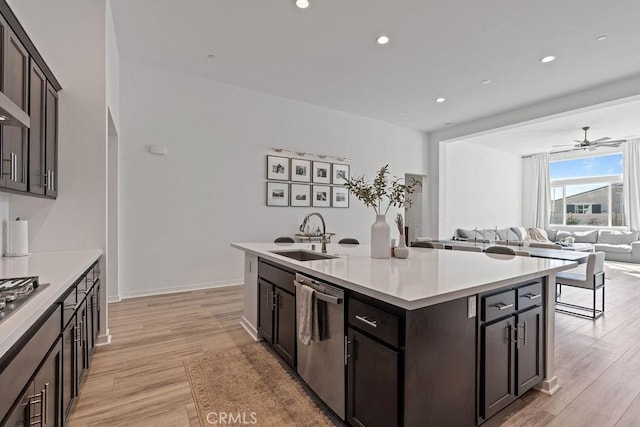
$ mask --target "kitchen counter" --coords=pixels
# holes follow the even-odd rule
[[[536,258],[420,248],[410,248],[411,253],[408,259],[374,259],[370,257],[370,247],[366,245],[357,246],[334,244],[327,245],[327,253],[338,258],[312,261],[299,261],[271,252],[301,249],[310,251],[311,245],[307,243],[291,244],[259,243],[233,243],[232,247],[327,281],[347,289],[363,294],[408,310],[417,309],[492,290],[528,280],[550,275],[577,266],[575,262]],[[320,244],[315,247],[319,253]]]
[[[39,283],[50,283],[47,287],[33,296],[18,310],[0,323],[0,358],[2,358],[5,354],[29,329],[64,293],[102,254],[102,250],[87,250],[85,251],[53,252],[35,253],[25,257],[4,257],[0,259],[0,278],[12,278],[30,276],[39,276]]]

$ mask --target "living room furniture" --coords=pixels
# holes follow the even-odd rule
[[[561,245],[553,243],[548,243],[530,242],[528,247],[535,248],[556,249],[560,250],[564,248]]]
[[[432,248],[435,249],[445,249],[445,248],[444,244],[436,242],[418,241],[420,242],[413,242],[411,245],[411,247]]]
[[[580,317],[588,318],[594,320],[603,315],[604,311],[605,297],[605,279],[604,266],[605,252],[596,252],[588,255],[586,265],[562,272],[556,273],[556,282],[558,289],[556,293],[556,311]],[[570,286],[590,290],[593,294],[593,306],[584,306],[557,300],[561,293],[561,286]],[[601,309],[597,309],[597,297],[596,292],[601,289]],[[577,310],[587,311],[590,314],[584,314]],[[562,307],[570,308],[574,310],[563,309]]]
[[[461,251],[478,252],[483,252],[482,248],[478,246],[458,245],[452,245],[449,249]]]

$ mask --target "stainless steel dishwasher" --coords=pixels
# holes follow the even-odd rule
[[[341,419],[345,419],[345,338],[344,324],[345,314],[344,291],[335,287],[300,274],[296,274],[295,280],[296,292],[298,293],[302,285],[310,286],[315,290],[314,294],[320,304],[325,304],[324,317],[325,333],[322,341],[311,341],[311,345],[304,345],[298,338],[297,347],[297,372],[307,384]],[[299,312],[298,308],[299,300],[296,300],[296,318]],[[301,320],[297,318],[297,325]]]

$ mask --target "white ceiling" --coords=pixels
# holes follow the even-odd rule
[[[305,10],[296,9],[293,0],[111,0],[121,57],[213,80],[265,92],[425,131],[440,129],[448,122],[457,124],[640,73],[640,57],[638,53],[640,2],[636,0],[541,0],[531,1],[497,0],[311,0],[312,6]],[[391,43],[379,47],[374,40],[382,33],[390,35]],[[550,64],[540,64],[539,59],[549,53],[559,58]],[[435,104],[434,99],[441,96],[448,99],[444,104]],[[603,33],[608,39],[599,43],[595,39]],[[480,85],[483,79],[492,79],[492,85]],[[215,53],[214,61],[206,57]]]
[[[566,150],[573,147],[554,147],[554,145],[575,144],[573,140],[584,140],[584,134],[582,127],[589,126],[588,139],[592,141],[604,137],[609,137],[613,140],[640,138],[640,101],[633,101],[619,104],[606,106],[542,121],[532,124],[528,124],[464,139],[464,141],[520,155]],[[602,147],[596,152],[605,152]],[[581,152],[572,152],[573,156]]]

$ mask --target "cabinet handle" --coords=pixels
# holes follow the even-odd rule
[[[348,359],[353,356],[352,355],[348,353],[348,348],[349,344],[352,344],[352,341],[349,341],[347,336],[345,336],[344,339],[344,361],[345,367],[348,363]]]
[[[523,296],[529,299],[529,300],[533,300],[541,297],[541,294],[537,294],[529,293]]]
[[[44,405],[45,397],[45,390],[42,390],[39,394],[28,397],[30,406],[32,405],[39,404],[40,408],[40,414],[32,414],[34,415],[29,414],[29,426],[33,426],[38,425],[43,426],[44,424],[43,414],[46,410]],[[38,420],[34,421],[32,420],[38,418]]]
[[[523,337],[521,338],[518,332],[518,339],[521,339],[525,347],[527,344],[527,322],[525,321],[523,325],[519,324],[518,323],[517,327],[522,329],[523,331]]]
[[[11,171],[10,178],[13,182],[17,181],[17,157],[15,153],[11,153]]]
[[[512,343],[516,344],[516,347],[519,348],[518,333],[518,328],[511,325],[510,324],[507,328],[509,337],[509,339]],[[513,335],[515,334],[515,340],[513,336]]]
[[[514,304],[506,304],[501,302],[494,305],[492,306],[498,308],[498,310],[502,311],[503,310],[510,308],[514,306]]]
[[[42,414],[41,419],[45,420],[44,421],[44,424],[48,424],[48,409],[47,411],[48,403],[48,398],[49,394],[48,393],[49,384],[50,383],[46,382],[44,388],[42,391],[42,396],[43,396],[42,400],[44,401],[43,404],[41,414]]]
[[[56,191],[55,180],[55,173],[52,169],[51,174],[51,191]]]
[[[80,340],[79,333],[78,335],[79,329],[78,331],[78,326],[75,326],[73,327],[74,331],[74,337],[73,342],[79,342]]]
[[[360,321],[374,328],[376,328],[378,327],[377,322],[376,320],[370,320],[365,317],[367,316],[362,316],[356,315],[355,318]]]

